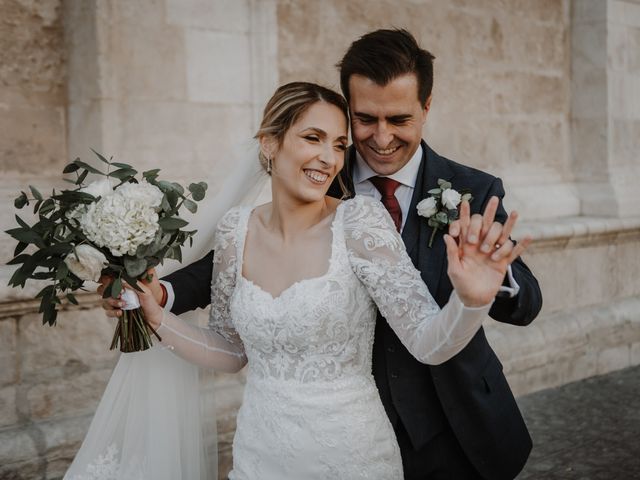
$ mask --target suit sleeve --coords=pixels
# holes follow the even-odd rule
[[[537,279],[519,256],[512,264],[512,273],[520,288],[519,292],[514,298],[497,297],[489,313],[492,318],[498,321],[515,325],[525,326],[532,322],[539,312],[542,306],[542,294]],[[508,216],[503,205],[503,200],[505,193],[501,180],[497,177],[490,187],[481,209],[483,212],[491,196],[499,196],[500,202],[496,214],[496,222],[505,223]]]
[[[214,251],[213,250],[197,261],[163,278],[162,280],[169,282],[174,290],[175,298],[171,311],[174,314],[178,315],[199,308],[205,308],[211,303],[211,287]]]

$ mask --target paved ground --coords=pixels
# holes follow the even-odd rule
[[[532,435],[534,446],[528,462],[518,480],[541,479],[545,480],[566,479],[595,480],[640,479],[640,367],[633,367],[624,370],[524,396],[517,399]]]

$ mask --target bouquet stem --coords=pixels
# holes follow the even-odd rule
[[[127,353],[148,350],[153,344],[151,337],[152,333],[161,342],[161,338],[157,333],[145,320],[143,312],[141,308],[136,308],[131,310],[123,310],[122,316],[118,320],[110,348],[112,350],[119,346],[121,352]]]

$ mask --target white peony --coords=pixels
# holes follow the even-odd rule
[[[428,197],[419,202],[416,207],[417,209],[418,215],[428,218],[437,213],[437,205],[436,201],[434,197]]]
[[[153,208],[159,208],[164,195],[162,191],[154,185],[144,182],[137,184],[135,183],[127,183],[122,185],[116,189],[116,193],[130,199]]]
[[[80,192],[87,193],[95,197],[104,197],[113,193],[112,183],[109,178],[103,178],[103,179],[95,181],[80,189]]]
[[[152,242],[159,228],[158,221],[159,217],[155,209],[149,205],[120,194],[105,196],[95,203],[90,204],[80,220],[80,227],[88,239],[100,247],[107,247],[114,256],[134,255],[138,247]]]
[[[443,205],[449,210],[454,209],[460,204],[461,200],[461,194],[455,190],[451,189],[445,189],[442,193],[441,200]]]
[[[108,261],[103,253],[89,245],[85,244],[81,244],[75,248],[75,252],[70,253],[64,260],[70,271],[82,280],[87,281],[91,280],[97,282],[104,267],[108,266]]]

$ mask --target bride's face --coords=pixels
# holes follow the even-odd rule
[[[348,141],[347,120],[339,108],[322,100],[310,106],[306,112],[289,128],[281,144],[273,156],[272,177],[272,190],[279,195],[286,194],[299,201],[306,203],[323,199],[330,185],[344,165],[344,156]]]

